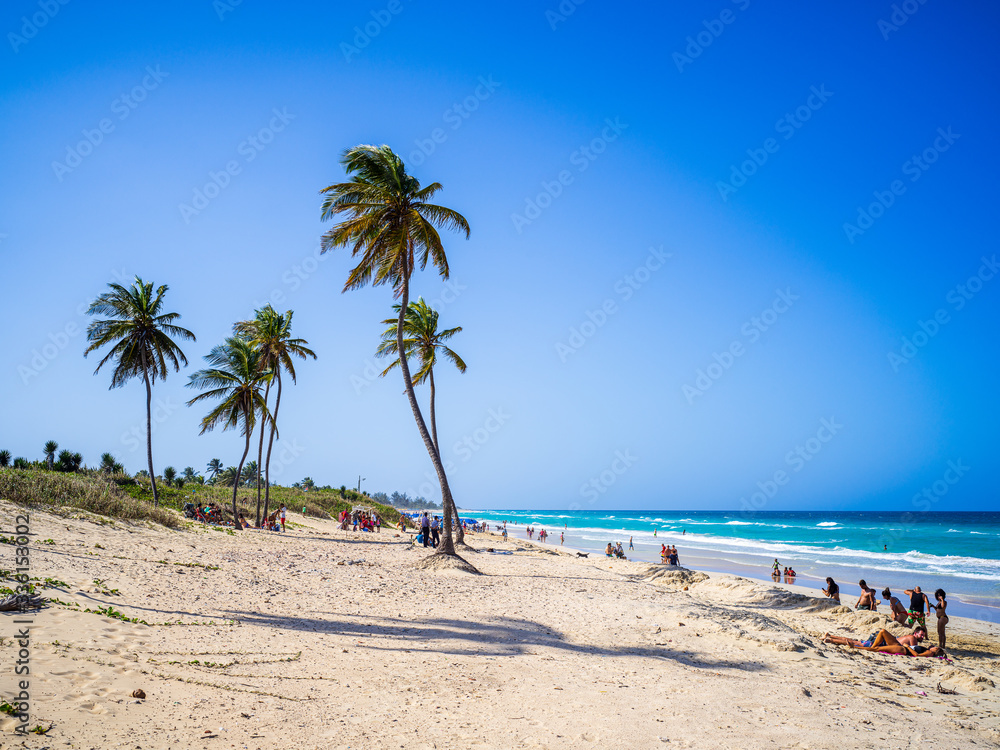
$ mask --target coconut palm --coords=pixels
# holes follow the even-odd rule
[[[9,450],[0,450],[0,468],[6,468],[10,466],[11,460],[11,454]]]
[[[184,468],[183,472],[183,476],[186,481],[190,482],[195,480],[196,475],[195,470],[189,466]]]
[[[58,442],[50,440],[44,444],[44,453],[48,468],[50,471],[54,469],[55,456],[58,449]]]
[[[404,329],[403,348],[407,358],[416,357],[419,365],[412,384],[416,386],[424,382],[429,383],[429,412],[431,437],[436,451],[441,454],[436,425],[436,392],[434,378],[434,367],[438,360],[438,353],[453,363],[460,372],[466,372],[466,365],[459,355],[444,343],[463,329],[459,327],[438,331],[438,312],[429,306],[421,297],[409,304],[404,316]],[[388,327],[382,336],[382,342],[375,353],[378,358],[395,357],[380,375],[384,377],[395,367],[399,365],[398,331],[398,315],[402,306],[394,305],[397,317],[384,320]],[[457,511],[457,507],[453,507],[456,527],[457,543],[464,544],[464,532]]]
[[[210,475],[209,480],[213,482],[223,469],[223,465],[221,460],[217,458],[212,458],[207,465],[207,471]]]
[[[230,337],[203,358],[212,366],[190,375],[188,387],[199,388],[205,391],[187,402],[189,406],[206,399],[217,399],[221,401],[202,420],[201,435],[222,424],[222,429],[239,428],[245,438],[245,448],[234,477],[232,503],[234,527],[240,530],[237,496],[240,476],[250,448],[250,441],[259,413],[265,425],[270,416],[260,391],[262,387],[272,376],[271,371],[260,368],[261,354],[246,341],[238,337]]]
[[[259,479],[258,462],[251,460],[244,467],[241,476],[241,484],[248,486],[253,486],[256,482],[259,487]],[[263,430],[260,431],[263,435]]]
[[[53,467],[58,471],[71,473],[79,471],[82,465],[83,460],[81,454],[72,452],[68,450],[59,451],[58,460]]]
[[[175,479],[177,475],[176,469],[172,466],[167,466],[163,471],[163,477],[167,485],[170,486],[173,484]]]
[[[214,484],[229,487],[233,486],[236,478],[236,466],[231,466],[222,470],[215,479]]]
[[[256,311],[254,320],[238,322],[234,327],[235,332],[248,340],[261,354],[261,366],[274,372],[277,389],[266,458],[263,457],[264,430],[260,433],[257,464],[264,462],[264,517],[269,513],[269,491],[270,487],[269,468],[273,445],[277,432],[277,420],[282,394],[282,371],[288,372],[294,385],[297,381],[292,357],[316,359],[316,354],[307,347],[308,341],[290,337],[293,311],[289,310],[283,316],[268,305]],[[261,485],[259,471],[257,477],[257,498],[256,521],[259,526],[261,518]],[[265,388],[265,406],[269,401],[270,381]]]
[[[407,174],[404,162],[387,146],[360,145],[345,151],[341,161],[352,180],[323,188],[322,219],[345,218],[322,236],[321,252],[350,245],[352,256],[359,259],[347,278],[343,291],[359,289],[367,285],[391,284],[400,307],[397,323],[397,348],[404,352],[404,313],[409,303],[410,278],[417,266],[424,270],[429,259],[444,279],[449,277],[448,263],[437,226],[462,231],[469,237],[470,230],[467,220],[455,210],[426,202],[443,188],[436,182],[422,188],[417,178]],[[407,397],[421,437],[430,456],[440,483],[444,508],[444,535],[437,552],[448,555],[455,555],[452,533],[452,496],[441,458],[428,431],[415,395],[407,358],[402,356],[399,360]]]
[[[180,338],[195,341],[193,332],[174,324],[180,314],[162,312],[164,296],[169,287],[162,285],[153,294],[153,284],[136,277],[130,289],[115,283],[109,283],[111,291],[100,295],[91,305],[87,312],[91,315],[104,315],[108,318],[93,321],[87,329],[87,336],[90,346],[84,351],[84,356],[107,344],[113,344],[112,348],[96,367],[95,374],[110,360],[116,361],[110,388],[120,387],[133,378],[142,376],[146,387],[147,447],[148,470],[155,505],[159,505],[152,457],[151,434],[151,389],[157,378],[166,379],[169,363],[177,373],[181,364],[187,365],[186,357],[172,338]]]

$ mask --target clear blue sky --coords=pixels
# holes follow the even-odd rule
[[[414,292],[437,302],[443,325],[465,327],[453,342],[470,369],[439,372],[439,427],[456,497],[463,507],[608,508],[761,508],[914,509],[913,496],[938,482],[933,509],[996,509],[998,389],[996,230],[998,7],[974,2],[912,2],[893,19],[893,3],[769,4],[749,0],[673,4],[541,3],[480,4],[187,2],[139,7],[17,0],[0,12],[0,160],[0,297],[4,313],[0,447],[36,459],[46,439],[81,452],[90,465],[110,450],[133,472],[144,466],[142,384],[112,391],[85,349],[81,307],[120,275],[169,284],[168,305],[199,338],[184,348],[192,365],[156,387],[155,465],[203,468],[213,456],[236,465],[243,445],[235,433],[197,434],[201,411],[185,407],[187,377],[241,318],[275,294],[318,354],[283,400],[280,483],[311,476],[317,481],[428,495],[430,467],[397,378],[372,379],[374,349],[393,300],[387,288],[340,294],[350,264],[346,250],[315,260],[321,232],[318,189],[343,178],[339,153],[357,143],[387,143],[404,156],[419,179],[444,183],[441,201],[465,214],[473,237],[446,237],[453,285],[427,272],[414,279]],[[751,500],[760,483],[773,496]]]

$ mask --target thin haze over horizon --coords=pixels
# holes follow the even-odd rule
[[[449,342],[469,366],[464,375],[444,361],[435,371],[441,450],[458,507],[608,510],[996,510],[1000,269],[994,231],[999,7],[966,1],[773,6],[751,0],[611,5],[571,0],[486,6],[447,2],[428,7],[405,0],[278,6],[222,0],[136,8],[15,0],[0,10],[1,102],[0,254],[4,319],[0,448],[36,461],[51,438],[95,465],[107,450],[132,473],[145,467],[145,389],[138,380],[113,391],[96,355],[84,359],[87,304],[114,282],[169,284],[166,305],[198,339],[181,344],[190,364],[153,388],[155,468],[238,464],[243,440],[231,431],[197,436],[204,407],[189,408],[188,375],[203,366],[203,357],[264,303],[295,312],[293,334],[307,340],[319,359],[295,364],[299,383],[284,390],[272,477],[286,486],[309,475],[318,483],[441,498],[398,375],[373,356],[394,300],[388,287],[340,293],[352,265],[348,249],[319,253],[321,189],[344,178],[340,154],[359,143],[388,144],[422,183],[442,182],[437,200],[468,218],[472,237],[442,231],[452,273],[445,281],[429,270],[414,275],[411,293],[438,309],[442,326],[464,328]]]

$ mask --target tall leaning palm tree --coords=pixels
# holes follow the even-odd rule
[[[257,463],[258,467],[264,462],[264,517],[269,513],[269,468],[272,450],[277,431],[277,421],[282,395],[282,371],[288,372],[294,385],[297,379],[292,357],[316,359],[316,354],[307,347],[308,341],[291,337],[293,311],[289,310],[283,316],[276,311],[269,305],[256,311],[254,320],[238,322],[234,327],[236,333],[249,341],[261,354],[261,366],[274,372],[276,385],[276,398],[268,441],[267,456],[263,458],[263,446],[264,430],[260,434]],[[261,520],[261,490],[260,473],[258,469],[257,478],[257,525]],[[265,405],[269,403],[270,380],[265,388]]]
[[[321,252],[350,245],[352,257],[358,259],[344,286],[343,291],[359,289],[369,284],[375,286],[390,284],[400,304],[397,322],[397,351],[404,351],[404,314],[408,308],[411,276],[416,268],[424,269],[429,260],[444,279],[449,277],[448,261],[437,227],[462,231],[468,238],[470,231],[467,220],[455,210],[427,202],[443,188],[437,181],[423,188],[417,179],[407,173],[404,163],[388,146],[358,145],[344,152],[341,161],[351,180],[333,184],[323,189],[322,220],[342,219],[322,236]],[[452,526],[453,499],[441,458],[428,430],[416,398],[407,357],[398,358],[406,394],[420,434],[440,482],[444,509],[444,535],[438,553],[455,556]]]
[[[152,457],[151,436],[151,389],[157,378],[165,380],[169,363],[177,373],[181,364],[187,365],[187,360],[173,338],[196,340],[192,332],[175,324],[180,314],[162,312],[164,296],[168,289],[167,285],[160,285],[154,295],[152,283],[147,284],[137,277],[129,289],[115,283],[108,284],[110,291],[101,295],[92,303],[87,312],[91,315],[103,315],[108,317],[91,322],[87,330],[87,336],[90,346],[84,351],[84,356],[108,344],[114,345],[95,370],[95,375],[108,361],[115,360],[115,365],[110,388],[120,387],[133,378],[142,376],[146,387],[147,451],[148,467],[155,505],[159,504]]]
[[[241,475],[250,447],[250,441],[259,414],[266,425],[270,417],[260,391],[262,387],[271,376],[271,372],[260,368],[260,354],[246,341],[238,337],[230,337],[221,345],[214,348],[204,358],[210,366],[191,375],[187,386],[205,391],[187,402],[189,406],[206,399],[217,399],[221,402],[202,419],[201,435],[221,425],[223,429],[240,429],[245,438],[245,448],[234,477],[232,503],[234,527],[240,529],[237,496]]]
[[[404,316],[403,348],[407,358],[417,357],[418,369],[413,378],[413,385],[417,386],[425,382],[429,384],[430,399],[429,404],[430,431],[434,446],[440,457],[441,453],[436,424],[436,391],[434,377],[434,367],[438,362],[438,354],[451,361],[462,374],[468,369],[461,357],[444,343],[463,330],[459,327],[438,331],[439,314],[421,298],[409,304]],[[398,331],[398,316],[401,306],[394,305],[397,316],[383,321],[388,327],[382,335],[382,342],[376,351],[376,357],[395,357],[380,375],[384,377],[399,364]],[[457,543],[464,544],[464,532],[457,511],[457,505],[453,503]]]

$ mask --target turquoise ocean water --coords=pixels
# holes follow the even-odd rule
[[[902,590],[918,584],[932,598],[937,587],[947,591],[950,614],[1000,622],[1000,513],[896,512],[831,512],[580,511],[466,510],[461,515],[497,523],[506,521],[512,538],[523,538],[525,525],[548,530],[550,544],[558,545],[560,532],[565,533],[565,546],[601,552],[609,541],[627,544],[631,536],[635,547],[629,558],[657,562],[661,543],[677,545],[682,565],[700,569],[731,572],[768,580],[774,558],[798,572],[797,584],[819,588],[827,575],[839,582],[844,603],[853,603],[860,592],[856,582],[861,578],[880,592],[888,585],[903,601]]]

